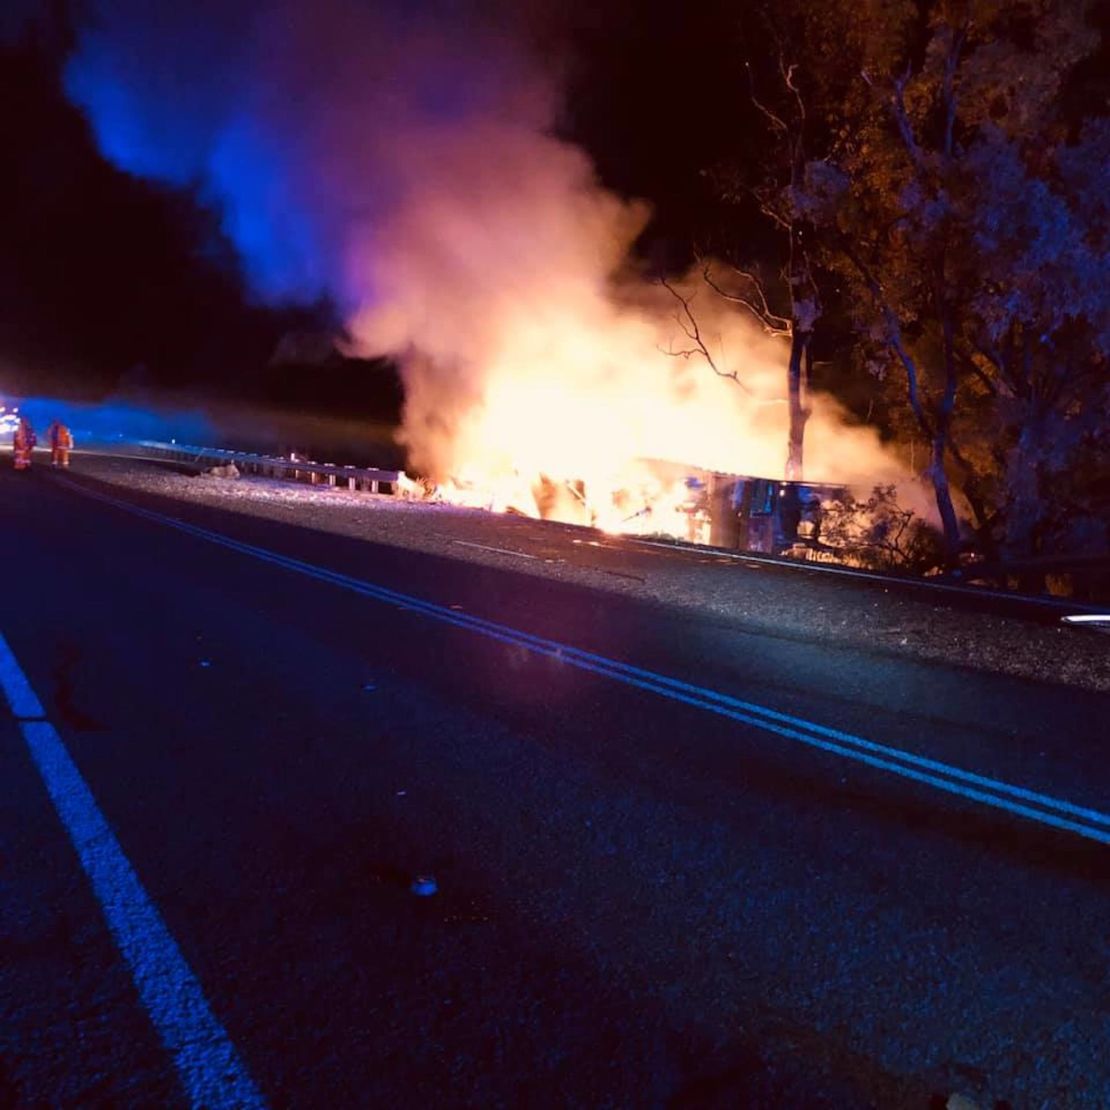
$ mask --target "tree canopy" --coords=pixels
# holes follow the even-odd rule
[[[1108,392],[1110,253],[1107,208],[1110,185],[1110,125],[1098,58],[1106,56],[1094,5],[1083,0],[978,1],[928,4],[797,1],[761,13],[771,47],[757,70],[769,134],[790,149],[805,149],[805,163],[778,177],[770,217],[788,222],[850,327],[846,345],[855,364],[872,372],[877,398],[906,410],[908,420],[888,419],[888,426],[922,442],[951,560],[971,540],[989,557],[1030,558],[1048,550],[1107,550]],[[769,158],[751,167],[737,162],[729,179],[767,197]]]

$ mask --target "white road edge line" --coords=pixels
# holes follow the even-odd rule
[[[85,488],[65,479],[58,479],[78,493],[252,557],[411,611],[558,659],[571,665],[762,729],[941,790],[1058,829],[1072,832],[1110,846],[1110,815],[843,732],[720,693],[505,626],[258,547]]]
[[[0,686],[15,717],[20,720],[45,718],[45,712],[42,705],[2,635],[0,635]]]
[[[209,1007],[202,988],[137,875],[55,728],[43,718],[42,707],[5,639],[0,634],[0,682],[49,795],[75,849],[112,934],[132,974],[139,995],[166,1050],[171,1054],[190,1105],[208,1110],[247,1110],[266,1106],[227,1035]]]
[[[459,545],[522,558],[535,560],[540,558],[533,554],[467,541],[454,539],[453,543]]]

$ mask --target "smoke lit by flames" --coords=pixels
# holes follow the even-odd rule
[[[89,110],[105,150],[127,167],[181,181],[198,173],[215,193],[260,292],[269,297],[332,292],[347,314],[353,349],[397,358],[406,390],[403,435],[414,470],[438,485],[440,496],[616,529],[687,532],[685,477],[692,468],[771,477],[783,474],[786,450],[785,348],[694,280],[679,281],[720,370],[739,376],[746,389],[714,373],[677,325],[675,297],[636,270],[629,251],[650,214],[600,188],[585,153],[551,136],[560,101],[558,84],[526,45],[538,4],[397,5],[324,0],[313,3],[206,4],[202,21],[190,9],[153,15],[142,0],[122,0],[83,41],[70,71],[70,90]],[[806,438],[806,474],[815,481],[872,483],[899,476],[871,431],[846,425],[834,401],[815,395]]]
[[[695,277],[678,282],[719,371],[738,376],[742,385],[715,372],[689,337],[682,304],[670,290],[637,273],[627,259],[647,215],[641,206],[622,203],[599,187],[583,154],[516,120],[498,120],[447,133],[426,132],[393,163],[405,184],[390,220],[353,251],[352,271],[378,294],[352,317],[352,332],[363,351],[388,352],[401,361],[407,390],[403,433],[414,469],[438,483],[438,494],[448,499],[621,530],[689,534],[692,526],[685,477],[692,469],[782,477],[787,442],[786,344],[766,335]],[[892,472],[872,432],[846,426],[832,400],[815,395],[807,434],[808,478],[829,482],[874,481]]]

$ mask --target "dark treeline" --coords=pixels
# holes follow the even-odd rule
[[[647,249],[680,265],[701,255],[708,289],[792,343],[788,382],[791,413],[788,476],[803,476],[807,386],[819,384],[872,424],[933,488],[949,566],[968,555],[1028,570],[1027,585],[1043,584],[1045,567],[1058,558],[1106,559],[1110,548],[1110,66],[1107,5],[1089,0],[779,0],[736,6],[711,0],[655,53],[654,71],[626,70],[633,86],[607,97],[601,82],[579,88],[586,134],[627,126],[640,108],[652,114],[657,141],[603,159],[621,188],[633,163],[666,194],[680,178],[687,196],[704,198],[689,242],[649,242],[674,226],[665,217],[647,232]]]

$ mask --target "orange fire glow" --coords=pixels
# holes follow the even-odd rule
[[[684,332],[673,295],[629,265],[630,248],[646,222],[644,207],[622,202],[598,187],[583,152],[554,140],[527,119],[495,118],[459,130],[428,130],[390,148],[400,199],[388,222],[352,242],[349,263],[360,285],[373,292],[349,324],[359,350],[393,355],[402,365],[406,395],[403,436],[414,469],[434,482],[442,499],[625,531],[693,536],[702,530],[684,478],[697,470],[774,477],[784,473],[787,433],[786,348],[693,277],[675,283],[688,299],[718,369],[739,376],[744,386],[717,375]],[[871,430],[848,424],[832,399],[814,395],[806,442],[806,478],[831,483],[875,482],[900,476]]]

